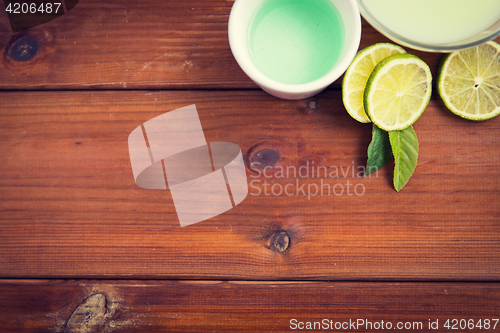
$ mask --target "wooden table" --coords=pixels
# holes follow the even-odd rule
[[[371,125],[355,122],[343,108],[339,80],[321,94],[307,100],[283,101],[262,92],[239,68],[230,51],[227,38],[227,20],[233,2],[228,0],[169,1],[83,0],[63,17],[21,33],[11,33],[5,11],[0,11],[0,332],[286,332],[316,322],[361,333],[372,330],[386,331],[388,321],[398,331],[397,323],[425,332],[438,320],[438,331],[446,331],[446,321],[466,319],[483,325],[467,331],[485,332],[486,319],[500,318],[500,117],[476,124],[451,115],[434,92],[430,105],[414,126],[421,146],[415,175],[399,194],[393,188],[391,163],[371,177],[361,178],[351,171],[366,164],[366,149],[371,138]],[[132,130],[153,117],[195,103],[207,141],[229,141],[241,146],[249,182],[255,180],[245,201],[226,213],[181,229],[169,191],[142,190],[135,184],[130,163],[127,139]],[[327,183],[338,188],[336,194],[309,196],[298,191],[292,195],[265,195],[266,185],[296,183],[297,179],[307,188]],[[276,172],[287,167],[312,171],[316,165],[339,171],[339,176],[279,177]],[[364,21],[361,48],[386,39]],[[441,55],[409,50],[428,63],[435,77]],[[251,160],[268,167],[266,175],[250,169]],[[365,326],[344,326],[362,319]]]

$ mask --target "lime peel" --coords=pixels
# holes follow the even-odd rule
[[[368,80],[373,70],[380,61],[392,55],[406,53],[404,49],[397,45],[389,43],[378,43],[365,48],[358,52],[344,75],[342,83],[342,99],[347,112],[356,120],[363,123],[367,123],[371,121],[366,114],[363,104],[363,94]]]
[[[494,118],[500,114],[500,45],[493,41],[491,41],[472,48],[453,52],[443,57],[438,69],[437,88],[438,93],[445,106],[453,113],[465,119],[476,121],[482,121]]]
[[[388,131],[402,130],[413,124],[421,115],[429,103],[432,91],[432,74],[427,64],[419,58],[410,54],[397,54],[389,57],[381,61],[374,69],[368,80],[363,99],[365,111],[373,123],[383,130]]]

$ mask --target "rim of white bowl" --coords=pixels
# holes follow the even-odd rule
[[[361,18],[358,6],[355,0],[342,0],[348,4],[350,13],[352,16],[352,25],[344,29],[351,29],[352,39],[345,39],[344,44],[343,54],[340,60],[335,64],[333,69],[326,74],[319,78],[310,82],[299,84],[288,84],[274,80],[262,73],[253,62],[247,48],[247,32],[245,32],[244,41],[242,41],[240,22],[237,21],[240,12],[244,10],[243,6],[244,0],[236,0],[231,10],[228,26],[228,34],[230,47],[234,57],[244,72],[255,82],[259,85],[281,92],[290,93],[303,93],[315,91],[325,88],[339,78],[345,72],[357,53],[360,44],[361,36]]]

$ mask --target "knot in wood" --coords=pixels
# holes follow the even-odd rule
[[[276,151],[272,149],[268,148],[263,148],[253,153],[250,159],[251,164],[253,168],[264,169],[273,167],[280,159],[280,154]]]
[[[287,232],[283,230],[278,232],[272,237],[271,244],[272,249],[280,253],[282,253],[286,252],[289,247],[290,243],[290,238]]]
[[[114,312],[110,310],[106,295],[103,293],[96,293],[83,300],[73,312],[65,325],[64,333],[94,333],[101,332],[101,329],[106,322],[110,319]]]
[[[8,47],[7,54],[10,58],[16,61],[21,62],[25,62],[30,60],[37,54],[39,47],[39,42],[32,36],[27,35],[20,38],[12,42],[12,44]]]

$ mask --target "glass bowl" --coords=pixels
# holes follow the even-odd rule
[[[410,39],[389,28],[385,25],[372,13],[370,11],[364,0],[357,0],[360,12],[364,19],[373,27],[382,34],[393,41],[404,46],[418,50],[430,52],[450,52],[476,46],[500,36],[500,18],[490,26],[484,30],[473,36],[465,39],[448,43],[426,43]]]

